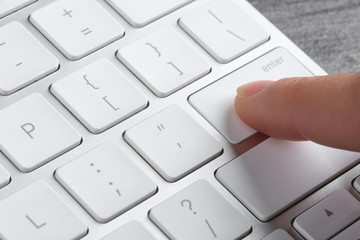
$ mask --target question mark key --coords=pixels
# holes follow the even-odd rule
[[[244,217],[223,197],[205,180],[199,180],[161,203],[150,210],[149,217],[170,239],[225,239],[234,239],[243,238],[251,232],[251,226],[248,220]]]

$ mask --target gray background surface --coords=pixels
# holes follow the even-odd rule
[[[314,60],[328,73],[345,72],[360,72],[360,0],[247,0],[254,6]]]

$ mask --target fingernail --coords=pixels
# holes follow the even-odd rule
[[[241,98],[253,96],[254,95],[261,91],[268,86],[274,82],[272,81],[264,80],[262,81],[257,81],[248,83],[241,86],[237,88],[237,96]]]

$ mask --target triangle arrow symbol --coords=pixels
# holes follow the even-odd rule
[[[334,213],[326,209],[324,209],[325,212],[328,217],[329,217],[334,214]]]

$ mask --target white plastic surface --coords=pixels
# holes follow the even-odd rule
[[[144,227],[143,225],[136,221],[132,221],[121,227],[105,237],[100,240],[118,240],[122,239],[127,240],[156,240]]]
[[[126,79],[124,75],[111,63],[105,59],[101,59],[56,82],[51,87],[51,91],[89,130],[94,133],[100,133],[136,113],[143,109],[147,106],[148,102],[145,96]]]
[[[174,105],[167,108],[138,124],[126,131],[124,136],[127,142],[157,171],[168,181],[173,182],[178,180],[221,154],[222,150],[222,146],[207,132],[188,115],[184,110],[179,107]]]
[[[79,144],[81,140],[81,136],[40,94],[35,93],[5,108],[0,110],[0,149],[13,163],[17,168],[23,172],[29,172],[52,160],[73,148]]]
[[[151,180],[151,179],[135,166],[129,158],[125,156],[119,148],[112,143],[104,143],[57,170],[55,174],[56,178],[91,215],[99,222],[107,222],[151,196],[157,191],[157,187]]]
[[[148,87],[159,97],[165,97],[198,79],[210,72],[210,65],[196,53],[194,49],[188,45],[172,28],[162,28],[146,36],[123,48],[117,52],[117,57]]]
[[[24,188],[4,199],[0,201],[0,238],[12,240],[34,239],[39,240],[69,240],[78,239],[87,234],[87,227],[78,217],[59,197],[44,181],[38,181]]]
[[[277,48],[249,63],[196,93],[189,97],[189,101],[194,108],[204,117],[223,135],[233,144],[240,143],[256,133],[254,129],[245,124],[238,116],[234,107],[234,101],[236,94],[236,90],[239,86],[255,80],[277,80],[285,77],[302,76],[312,76],[312,74],[286,50],[282,48]]]
[[[70,60],[77,60],[95,51],[120,38],[124,35],[124,28],[108,13],[94,0],[58,0],[34,12],[30,16],[30,22]]]
[[[38,40],[34,38],[24,26],[17,22],[12,22],[0,28],[0,64],[1,68],[0,87],[0,95],[8,95],[42,78],[58,69],[59,63],[57,59],[46,49],[42,46]]]
[[[152,1],[146,0],[106,0],[112,7],[134,27],[142,27],[150,23],[172,11],[173,11],[182,6],[194,0],[150,0]]]
[[[309,142],[291,142],[270,138],[250,150],[219,169],[216,173],[217,179],[260,220],[267,221],[276,216],[327,182],[339,173],[343,171],[356,162],[360,155],[359,153],[343,151],[322,146]]]
[[[220,240],[239,239],[247,235],[251,231],[251,226],[247,219],[245,218],[222,197],[210,184],[203,180],[199,180],[173,196],[151,209],[149,215],[150,219],[171,239],[189,239],[206,240],[215,239]]]
[[[223,0],[221,1],[214,1],[185,16],[181,17],[179,23],[182,28],[193,38],[220,63],[227,63],[256,47],[269,39],[270,35],[245,12],[240,7],[230,0]]]
[[[10,175],[3,166],[0,165],[0,188],[4,187],[5,186],[9,183],[10,179]]]
[[[4,17],[28,5],[37,1],[38,0],[1,0],[0,3],[0,18]]]
[[[360,202],[344,189],[341,189],[336,191],[306,211],[296,218],[293,224],[296,229],[301,235],[310,240],[325,239],[329,239],[360,218]]]

